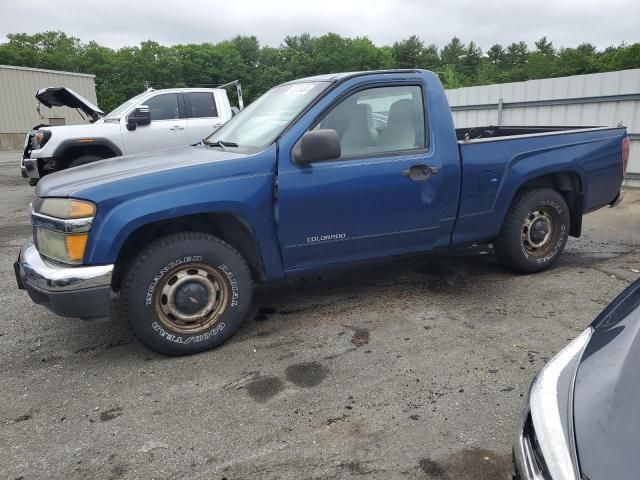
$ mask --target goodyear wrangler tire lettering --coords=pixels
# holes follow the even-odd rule
[[[230,307],[238,307],[238,302],[239,295],[238,282],[234,277],[233,273],[226,265],[222,264],[217,267],[227,276],[230,283],[232,295],[230,303]]]
[[[121,289],[121,309],[136,336],[148,347],[160,353],[171,355],[191,354],[216,347],[233,335],[244,319],[249,309],[252,295],[252,279],[248,266],[240,254],[228,244],[211,235],[194,232],[183,232],[169,235],[158,239],[137,255],[126,270]]]

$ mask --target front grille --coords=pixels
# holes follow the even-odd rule
[[[32,145],[33,139],[35,132],[31,131],[27,134],[24,148],[23,155],[24,158],[30,158],[30,154],[32,150]]]

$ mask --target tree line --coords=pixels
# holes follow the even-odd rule
[[[255,36],[237,36],[233,39],[216,43],[184,44],[165,46],[150,40],[134,46],[111,49],[92,41],[87,43],[61,32],[49,31],[30,35],[22,33],[8,34],[6,42],[0,44],[0,64],[96,74],[98,105],[107,112],[127,99],[141,92],[148,86],[159,88],[219,85],[237,79],[241,79],[246,100],[251,101],[274,85],[296,78],[332,72],[398,68],[422,68],[436,71],[446,88],[451,88],[628,69],[640,67],[640,43],[613,46],[600,50],[590,43],[584,43],[574,48],[557,48],[544,36],[531,48],[523,41],[504,46],[497,43],[485,51],[472,41],[466,44],[456,37],[440,49],[434,44],[426,44],[416,35],[387,46],[377,46],[366,37],[348,38],[332,33],[320,36],[305,34],[286,37],[278,47],[262,46]]]

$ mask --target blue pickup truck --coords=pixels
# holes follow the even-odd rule
[[[178,355],[203,351],[221,344],[237,330],[249,311],[254,283],[373,259],[411,253],[450,250],[481,242],[492,243],[500,261],[516,272],[538,272],[555,263],[570,236],[580,236],[583,214],[622,200],[621,186],[628,156],[628,138],[624,127],[486,127],[455,129],[443,87],[435,74],[420,69],[323,75],[289,82],[271,89],[197,146],[110,159],[48,175],[38,185],[32,207],[33,240],[24,245],[15,266],[18,286],[27,290],[32,300],[59,315],[86,319],[109,317],[113,297],[119,300],[120,310],[142,342],[160,353]]]

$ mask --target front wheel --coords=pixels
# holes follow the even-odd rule
[[[252,278],[248,267],[242,256],[228,244],[211,235],[191,232],[168,235],[157,240],[139,254],[130,265],[124,277],[121,292],[121,309],[136,336],[147,346],[157,352],[169,355],[179,355],[196,353],[216,347],[233,335],[245,318],[250,307],[252,294]]]
[[[500,231],[499,235],[494,242],[494,248],[499,259],[506,265],[516,271],[524,273],[531,273],[545,270],[555,263],[565,246],[568,238],[570,226],[570,214],[566,201],[560,193],[550,188],[527,189],[518,193],[509,210]]]

